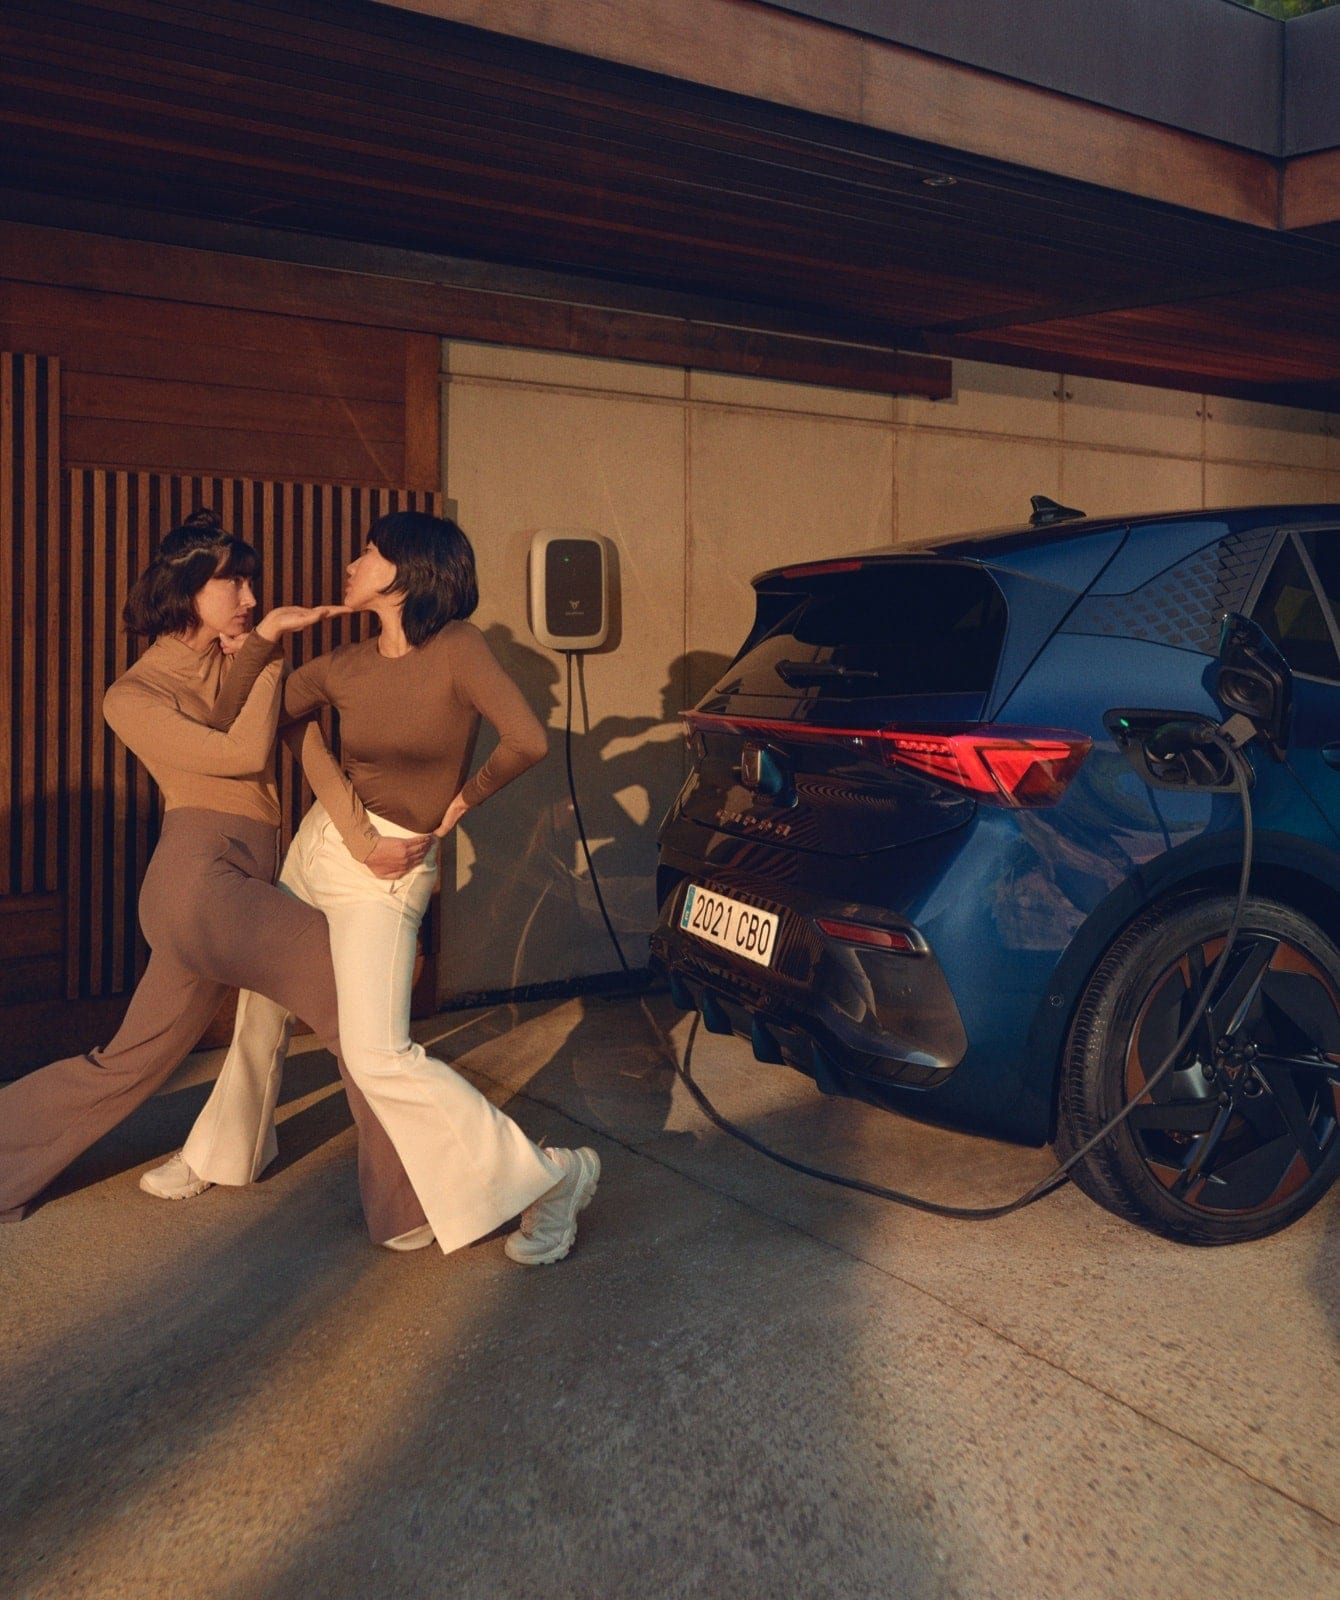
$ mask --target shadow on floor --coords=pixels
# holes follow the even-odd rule
[[[33,1214],[46,1205],[139,1166],[158,1160],[181,1148],[212,1087],[212,1081],[161,1093],[148,1101],[75,1160],[33,1203]],[[326,1090],[332,1091],[282,1120],[279,1156],[259,1181],[268,1181],[353,1126],[334,1058],[325,1051],[314,1050],[292,1057],[285,1067],[278,1109]]]

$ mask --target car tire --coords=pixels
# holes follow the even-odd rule
[[[1217,995],[1172,1072],[1138,1102],[1135,1112],[1071,1170],[1082,1191],[1120,1217],[1180,1242],[1208,1247],[1259,1238],[1285,1227],[1317,1203],[1340,1172],[1340,1088],[1332,1062],[1340,1062],[1340,949],[1316,924],[1285,903],[1253,895],[1246,903],[1241,935]],[[1164,1059],[1198,999],[1229,925],[1236,898],[1220,892],[1173,897],[1152,907],[1130,924],[1100,961],[1081,996],[1067,1041],[1059,1085],[1057,1149],[1063,1160],[1078,1150],[1130,1099]]]

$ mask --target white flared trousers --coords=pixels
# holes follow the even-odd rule
[[[347,1068],[390,1138],[444,1254],[476,1240],[515,1216],[560,1180],[563,1170],[467,1081],[411,1039],[408,1027],[417,933],[437,878],[437,845],[420,866],[396,880],[379,879],[350,854],[322,805],[311,807],[292,842],[278,883],[325,914],[329,928],[339,1010],[339,1034]],[[240,993],[234,1035],[218,1080],[183,1149],[184,1158],[194,1173],[216,1184],[240,1185],[254,1180],[277,1153],[274,1115],[293,1019],[283,1007],[255,992]],[[378,831],[404,838],[412,831],[368,813]]]

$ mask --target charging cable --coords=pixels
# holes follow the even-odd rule
[[[1247,719],[1236,715],[1220,728],[1195,729],[1198,741],[1219,747],[1227,757],[1242,810],[1243,850],[1236,901],[1224,944],[1197,1003],[1177,1039],[1144,1085],[1087,1141],[1028,1190],[1011,1201],[991,1207],[953,1206],[806,1164],[774,1150],[720,1114],[692,1075],[692,1053],[702,1015],[695,1012],[682,1060],[643,999],[640,1007],[675,1071],[705,1116],[719,1129],[766,1158],[797,1173],[933,1215],[964,1221],[983,1221],[1001,1218],[1035,1203],[1065,1183],[1072,1169],[1127,1119],[1134,1110],[1172,1070],[1204,1016],[1232,956],[1244,916],[1253,856],[1253,822],[1249,791],[1250,769],[1239,748],[1256,729]],[[580,810],[572,764],[573,656],[576,652],[565,652],[567,662],[565,736],[565,757],[568,788],[585,861],[605,927],[624,974],[631,973],[604,903]],[[1181,735],[1184,724],[1175,724]]]
[[[581,846],[598,906],[608,935],[624,975],[630,975],[630,969],[620,945],[607,910],[592,857],[578,799],[574,776],[572,753],[573,691],[573,658],[578,652],[566,651],[566,703],[564,749],[568,789]]]
[[[718,1113],[692,1075],[692,1052],[701,1017],[694,1014],[682,1061],[643,1000],[643,1013],[662,1043],[677,1074],[702,1111],[714,1125],[758,1153],[795,1172],[934,1215],[970,1222],[997,1219],[1029,1206],[1065,1183],[1071,1170],[1114,1131],[1172,1070],[1205,1014],[1226,969],[1241,930],[1249,884],[1253,850],[1253,825],[1249,789],[1249,768],[1230,732],[1208,728],[1202,737],[1226,752],[1243,812],[1243,854],[1236,901],[1222,951],[1185,1026],[1161,1063],[1138,1091],[1090,1139],[1026,1192],[1006,1203],[989,1207],[966,1207],[949,1205],[852,1177],[832,1173],[780,1154]]]

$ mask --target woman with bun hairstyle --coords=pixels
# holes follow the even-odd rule
[[[578,1213],[592,1198],[601,1168],[594,1150],[542,1150],[459,1074],[427,1053],[409,1035],[409,1013],[416,935],[437,879],[437,843],[468,812],[544,756],[548,744],[542,728],[469,619],[478,599],[473,549],[456,523],[416,512],[397,512],[372,523],[363,553],[346,569],[345,606],[378,619],[376,634],[304,664],[284,684],[284,717],[301,719],[323,705],[339,711],[345,792],[321,791],[305,744],[304,765],[319,796],[293,841],[279,882],[324,913],[329,925],[346,1062],[403,1161],[428,1222],[398,1244],[404,1249],[436,1242],[445,1254],[482,1237],[521,1212],[521,1226],[505,1243],[510,1259],[531,1266],[558,1261],[572,1248]],[[182,1152],[142,1178],[142,1187],[163,1198],[190,1199],[215,1183],[240,1185],[255,1179],[275,1150],[272,1119],[289,1034],[285,1007],[261,996],[243,995],[226,1065]],[[498,745],[477,773],[467,776],[481,716],[497,730]],[[417,854],[410,871],[384,857],[394,843]]]
[[[215,513],[200,511],[168,534],[124,605],[126,630],[148,639],[148,649],[107,689],[102,710],[107,723],[154,777],[165,802],[162,828],[139,895],[139,919],[152,955],[111,1043],[39,1069],[0,1090],[0,1220],[18,1221],[32,1200],[69,1163],[156,1091],[197,1042],[230,987],[259,989],[301,1014],[339,1058],[336,1000],[325,919],[273,885],[279,813],[272,758],[281,691],[280,638],[342,609],[281,607],[267,614],[229,668],[218,641],[243,629],[256,603],[251,581],[258,567],[254,549],[225,532]],[[360,1136],[360,1181],[370,1234],[377,1242],[390,1242],[426,1221],[393,1148],[348,1075],[345,1082]],[[230,727],[225,731],[207,725],[223,696]]]

